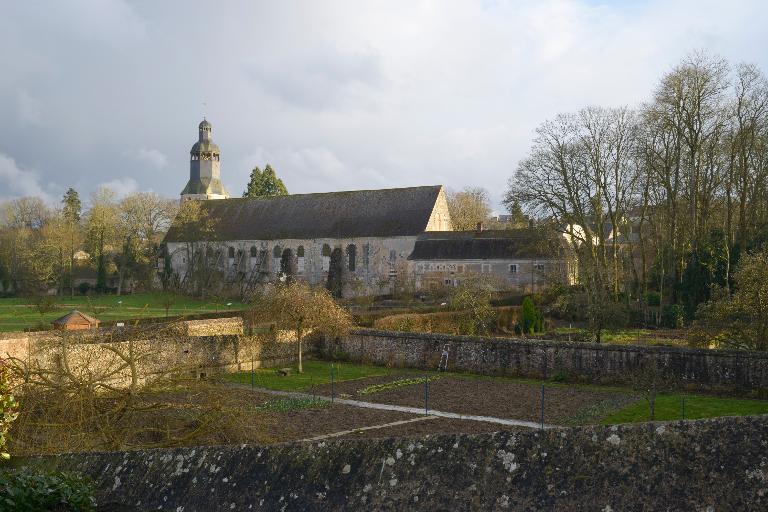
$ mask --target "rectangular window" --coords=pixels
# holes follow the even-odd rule
[[[544,264],[542,263],[538,263],[534,266],[537,271],[543,271],[544,269]]]
[[[370,253],[370,244],[367,243],[363,245],[363,261],[364,269],[367,271],[369,267]]]
[[[392,262],[396,261],[397,255],[397,254],[396,250],[390,250],[389,258],[390,262]]]
[[[457,270],[460,273],[464,273],[464,265],[458,265]]]
[[[452,280],[450,279],[445,279],[444,281],[445,285],[450,286],[452,285]]]
[[[482,264],[481,269],[482,273],[490,273],[491,271],[491,265],[489,264]]]
[[[518,270],[517,264],[510,264],[509,267],[509,272],[512,274],[516,274]]]

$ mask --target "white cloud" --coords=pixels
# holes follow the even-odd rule
[[[135,157],[140,162],[147,164],[156,170],[160,170],[166,167],[168,163],[168,157],[159,150],[151,148],[141,148],[136,152]]]
[[[51,189],[57,189],[56,185],[50,184],[48,189],[44,188],[40,183],[41,177],[37,172],[20,168],[17,164],[14,159],[4,154],[0,153],[0,183],[3,183],[2,191],[0,191],[0,200],[4,200],[27,196],[34,196],[42,198],[45,202],[51,205],[55,204],[57,201],[56,197],[51,193]]]
[[[112,190],[116,195],[119,200],[139,190],[139,186],[136,180],[132,178],[118,178],[106,182],[100,183],[97,188],[106,188]]]
[[[40,183],[80,184],[84,196],[98,183],[114,181],[127,191],[150,189],[175,198],[188,178],[189,147],[195,142],[204,100],[222,155],[222,178],[233,194],[243,190],[251,167],[271,162],[292,192],[304,192],[441,183],[456,190],[468,185],[488,188],[498,207],[507,180],[530,146],[536,126],[553,115],[591,105],[635,105],[649,98],[660,77],[691,50],[703,48],[735,62],[750,61],[768,71],[768,33],[764,28],[768,5],[764,0],[656,0],[625,2],[600,0],[372,0],[364,3],[343,0],[260,2],[233,0],[215,4],[202,0],[75,0],[42,9],[33,2],[11,2],[3,13],[6,24],[0,34],[0,111],[0,150],[40,169]],[[38,127],[30,138],[29,125]]]

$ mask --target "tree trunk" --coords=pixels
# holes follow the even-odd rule
[[[298,372],[303,374],[302,355],[302,321],[298,321],[297,334],[298,356]]]

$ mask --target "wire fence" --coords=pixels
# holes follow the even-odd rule
[[[566,383],[508,379],[496,380],[486,377],[450,372],[442,359],[436,370],[429,372],[421,372],[411,369],[389,369],[334,362],[322,362],[321,372],[315,364],[306,384],[289,390],[311,396],[312,401],[327,401],[334,405],[342,398],[345,405],[353,405],[349,402],[369,402],[384,406],[390,405],[396,408],[421,409],[425,415],[449,413],[470,416],[470,419],[485,418],[523,421],[529,424],[536,423],[541,430],[553,425],[567,425],[593,423],[617,404],[605,399],[594,399],[595,403],[586,405],[571,417],[563,417],[563,410],[577,410],[576,405],[565,403],[570,398],[563,390],[583,389],[579,386],[573,387]],[[499,390],[491,390],[492,397],[484,395],[482,387],[472,386],[479,380],[489,384],[485,387],[512,385],[517,386],[507,397],[509,404],[499,403]],[[270,389],[270,382],[262,382],[264,372],[284,372],[290,380],[288,369],[256,371],[252,360],[250,376],[250,387]],[[680,398],[678,419],[686,420],[686,397],[683,393]],[[347,370],[351,368],[372,368],[370,376],[363,373],[350,378]],[[600,393],[592,389],[583,392],[586,396],[591,392],[596,396]],[[450,382],[435,387],[434,383],[441,380]],[[488,400],[499,405],[495,412]],[[577,392],[573,392],[576,402],[580,399]],[[642,400],[637,395],[631,401]],[[651,411],[648,419],[653,420]]]

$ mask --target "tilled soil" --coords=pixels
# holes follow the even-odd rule
[[[466,379],[458,377],[443,377],[429,383],[428,405],[430,409],[449,412],[533,421],[541,421],[541,386],[498,379]],[[583,415],[584,411],[595,407],[602,402],[609,401],[613,404],[628,403],[634,399],[630,396],[619,392],[590,390],[574,386],[545,386],[544,421],[551,424],[567,424],[571,418]],[[371,402],[418,407],[425,407],[425,384],[416,384],[362,395],[357,392],[371,385],[416,377],[418,375],[408,374],[369,378],[337,383],[335,387],[336,396]],[[317,388],[317,393],[330,394],[330,385]]]

